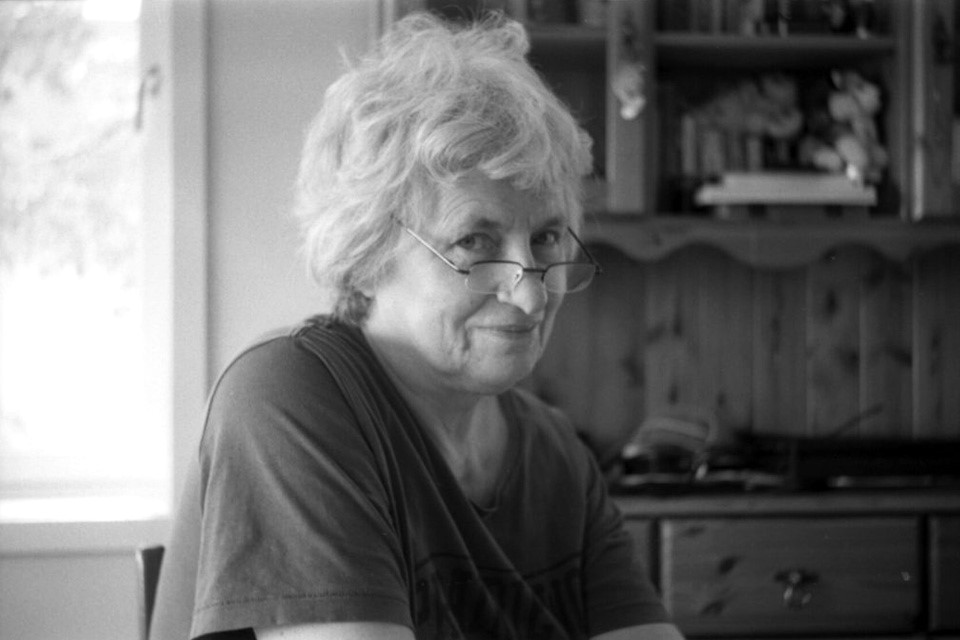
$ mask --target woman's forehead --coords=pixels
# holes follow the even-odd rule
[[[520,225],[539,227],[566,223],[566,217],[541,194],[531,190],[518,189],[508,180],[493,180],[484,176],[471,174],[449,185],[442,185],[438,191],[434,221],[438,226],[466,226],[482,228],[510,227]]]

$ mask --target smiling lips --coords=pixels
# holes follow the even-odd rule
[[[526,335],[534,332],[539,327],[539,323],[523,323],[519,324],[493,325],[481,327],[482,329],[493,332],[511,335]]]

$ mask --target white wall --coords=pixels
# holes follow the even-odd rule
[[[322,299],[296,258],[296,229],[288,214],[292,185],[304,129],[320,102],[323,90],[340,69],[337,47],[342,44],[352,51],[364,50],[378,28],[378,0],[209,0],[207,52],[208,246],[208,371],[213,376],[237,349],[267,329],[294,322],[322,309]],[[136,638],[135,585],[132,550],[141,537],[124,536],[125,541],[105,549],[31,550],[0,554],[0,640],[131,640]]]
[[[209,105],[210,283],[210,341],[212,374],[220,370],[232,354],[265,330],[297,321],[321,308],[322,300],[296,255],[297,231],[290,214],[291,191],[304,131],[321,101],[322,91],[342,69],[337,48],[341,45],[356,53],[367,47],[377,21],[376,1],[340,0],[212,0],[209,17],[211,40],[208,56]]]
[[[135,577],[131,553],[86,553],[3,557],[0,563],[0,636],[3,640],[110,639],[136,640],[137,619],[135,593]]]

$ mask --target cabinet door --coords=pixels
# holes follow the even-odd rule
[[[920,609],[918,523],[914,518],[678,519],[664,521],[661,526],[662,580],[663,600],[682,630],[689,635],[843,633],[901,633],[915,630]]]
[[[930,626],[933,631],[960,631],[960,515],[950,517],[932,517],[930,523]]]

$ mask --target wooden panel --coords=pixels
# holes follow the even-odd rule
[[[559,316],[554,337],[532,383],[536,392],[570,412],[580,427],[610,453],[648,416],[685,404],[716,415],[722,429],[793,435],[826,435],[857,415],[864,417],[844,435],[867,437],[960,437],[960,309],[960,248],[948,247],[932,250],[905,262],[893,261],[868,248],[846,246],[804,269],[768,270],[749,268],[714,248],[693,245],[652,263],[636,262],[607,245],[596,246],[608,271],[586,292],[569,296]]]
[[[592,249],[605,272],[584,292],[568,295],[559,313],[553,335],[542,360],[528,384],[535,393],[568,413],[602,460],[612,459],[638,427],[643,415],[643,399],[642,339],[644,323],[645,273],[642,267],[616,250],[600,246]]]
[[[647,284],[645,370],[648,395],[646,405],[648,415],[676,406],[691,406],[718,417],[727,429],[748,429],[751,421],[752,397],[752,343],[753,337],[751,272],[713,249],[699,247],[690,249],[687,255],[652,266]]]
[[[594,444],[604,459],[617,453],[638,427],[643,415],[642,338],[644,325],[643,302],[645,297],[644,272],[638,265],[617,251],[602,248],[595,253],[605,270],[596,283],[597,293],[591,324],[585,331],[594,336],[594,369],[578,377],[580,383],[595,388],[590,416],[595,429],[591,434]],[[573,338],[583,340],[585,335]]]
[[[644,325],[643,302],[645,296],[644,271],[618,251],[599,251],[598,258],[605,267],[594,326],[591,330],[597,337],[597,367],[589,377],[589,384],[597,386],[593,414],[597,422],[595,436],[601,449],[612,453],[611,448],[619,449],[637,429],[643,416],[642,339]]]
[[[868,271],[864,277],[861,316],[862,392],[861,411],[869,412],[876,407],[877,411],[859,423],[859,435],[890,437],[909,433],[913,417],[912,378],[912,344],[913,310],[911,304],[911,276],[900,264],[887,261],[874,254],[869,259]]]
[[[756,432],[801,436],[806,432],[806,324],[797,320],[806,317],[806,273],[802,270],[784,271],[757,271],[755,278],[755,341],[753,350],[754,368],[753,427]]]
[[[751,271],[715,250],[705,251],[696,264],[695,281],[690,288],[698,299],[697,323],[694,327],[699,354],[698,373],[700,380],[700,396],[693,401],[715,416],[727,430],[748,431],[752,422],[753,352],[753,318],[752,313],[753,283]]]
[[[930,627],[936,631],[960,631],[960,515],[950,517],[932,517],[930,523],[930,563],[929,568],[930,584],[929,588],[930,598]]]
[[[823,633],[906,633],[914,629],[920,608],[918,525],[915,518],[782,519],[668,519],[661,524],[661,584],[665,603],[683,632],[693,635]],[[815,581],[789,594],[781,582],[790,571],[800,571]]]
[[[750,271],[709,248],[695,247],[676,257],[650,266],[646,287],[646,328],[644,358],[644,375],[647,393],[646,414],[655,414],[677,406],[689,406],[718,417],[728,429],[748,428],[751,420],[752,376],[752,324],[751,309],[752,283]]]
[[[683,323],[690,318],[690,310],[683,308],[684,302],[690,302],[682,297],[684,268],[684,261],[680,259],[668,259],[650,266],[645,304],[644,367],[644,379],[646,392],[645,409],[648,415],[655,414],[679,403],[688,401],[693,392],[691,388],[695,382],[688,377],[693,358],[692,349],[689,339],[690,328]]]
[[[809,267],[808,285],[807,346],[808,355],[807,372],[808,427],[810,434],[820,436],[830,435],[842,424],[860,413],[860,365],[859,324],[860,299],[859,276],[863,269],[864,252],[855,248],[832,252]]]
[[[914,348],[915,358],[914,400],[915,405],[914,434],[919,437],[957,437],[960,433],[960,371],[960,252],[954,247],[923,255],[916,261],[914,286],[915,328]]]

